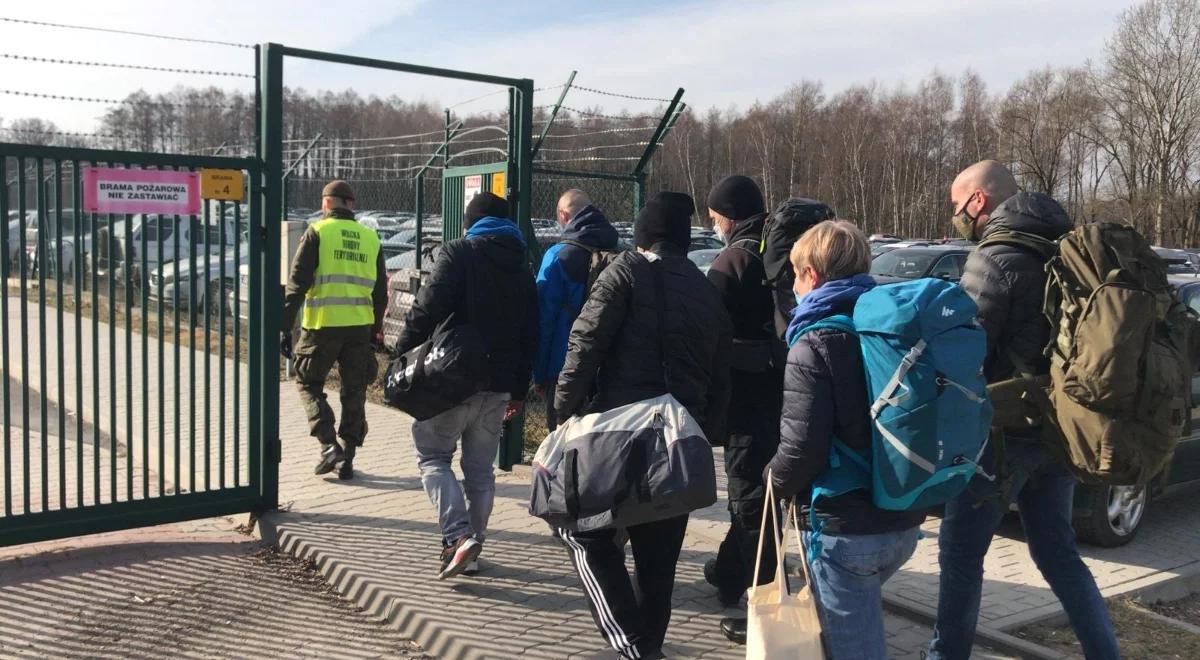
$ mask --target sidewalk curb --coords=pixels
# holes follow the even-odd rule
[[[1056,651],[984,625],[978,625],[975,638],[997,651],[1035,660],[1064,660],[1070,657]],[[884,609],[932,627],[936,622],[937,615],[936,609],[925,604],[884,593]]]

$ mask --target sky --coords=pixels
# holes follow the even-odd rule
[[[416,0],[206,0],[199,2],[132,0],[44,0],[35,3],[10,1],[0,6],[0,17],[139,31],[250,44],[264,42],[534,80],[537,87],[559,86],[574,69],[578,85],[646,97],[670,98],[680,86],[692,108],[746,108],[757,100],[768,101],[802,79],[821,81],[829,94],[871,80],[889,88],[914,83],[935,70],[954,75],[972,68],[995,92],[1041,67],[1077,65],[1103,58],[1105,41],[1132,0],[804,0],[747,2],[703,0],[562,0],[535,2]],[[0,22],[0,54],[254,74],[253,50]],[[252,91],[252,79],[64,65],[0,58],[0,90],[99,98],[120,98],[140,88],[152,93],[183,85],[211,85]],[[427,100],[444,107],[497,89],[484,85],[290,59],[285,61],[285,85],[313,90],[355,88],[359,93]],[[0,95],[0,120],[39,116],[73,131],[93,131],[105,105]],[[657,103],[573,91],[567,106],[650,114]],[[500,110],[506,102],[503,94],[458,107],[461,112]],[[557,91],[537,93],[534,104],[553,104]]]

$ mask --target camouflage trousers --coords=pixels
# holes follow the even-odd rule
[[[308,417],[311,435],[324,444],[334,443],[339,436],[349,448],[361,446],[367,432],[365,412],[367,386],[375,380],[377,364],[371,342],[371,327],[365,326],[302,330],[293,351],[297,385],[303,406]],[[324,391],[325,381],[336,362],[340,379],[341,423],[335,428],[335,416]]]

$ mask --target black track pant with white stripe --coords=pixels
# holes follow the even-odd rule
[[[636,571],[636,591],[626,567],[624,547],[617,544],[618,531],[612,529],[589,532],[572,532],[560,529],[556,533],[568,550],[581,581],[597,626],[602,635],[623,658],[659,658],[671,616],[671,604],[676,568],[687,526],[688,515],[677,517],[627,528]]]

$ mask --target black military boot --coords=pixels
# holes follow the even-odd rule
[[[332,471],[345,460],[346,454],[340,445],[336,442],[321,443],[320,462],[315,466],[314,473],[318,475],[326,474]]]
[[[344,451],[345,458],[340,467],[338,473],[339,480],[351,480],[353,477],[353,461],[356,451],[356,446],[352,445],[348,445]]]

